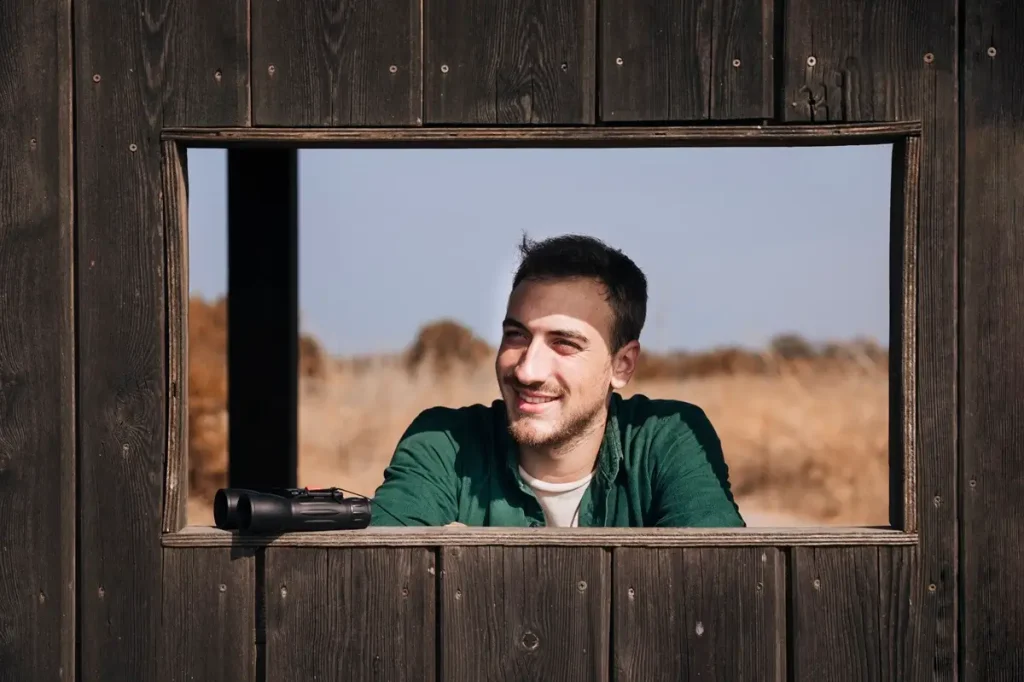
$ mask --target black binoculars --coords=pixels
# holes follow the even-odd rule
[[[214,501],[214,515],[216,527],[227,530],[239,530],[251,533],[274,533],[296,531],[309,531],[359,529],[366,528],[371,521],[371,505],[368,499],[360,497],[345,498],[341,490],[336,488],[313,490],[306,488],[279,488],[261,489],[223,488],[216,493]]]

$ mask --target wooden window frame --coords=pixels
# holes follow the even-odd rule
[[[917,406],[916,399],[918,302],[919,188],[922,125],[916,121],[903,123],[811,125],[650,126],[487,128],[441,127],[393,128],[168,128],[161,134],[168,334],[167,453],[165,468],[162,545],[179,547],[230,546],[347,546],[534,545],[685,547],[708,546],[866,546],[913,545],[918,543],[917,481],[919,464],[916,443]],[[286,534],[278,537],[246,536],[209,527],[187,526],[187,427],[188,231],[186,149],[191,148],[379,148],[724,147],[849,146],[866,144],[893,144],[890,222],[889,464],[889,525],[884,527],[829,527],[692,529],[688,528],[391,528]]]

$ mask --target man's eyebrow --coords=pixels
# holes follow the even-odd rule
[[[583,343],[589,343],[589,338],[581,333],[570,330],[552,330],[550,334],[576,340]]]
[[[575,340],[585,344],[589,343],[589,338],[580,332],[566,329],[558,329],[547,332],[551,335]],[[514,327],[524,331],[528,331],[525,325],[511,317],[506,317],[502,324],[503,327]]]

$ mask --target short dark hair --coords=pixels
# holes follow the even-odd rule
[[[537,280],[571,278],[591,278],[599,280],[606,290],[606,297],[612,309],[614,318],[611,343],[613,353],[630,341],[638,339],[645,323],[647,303],[647,280],[640,268],[622,252],[593,237],[573,234],[532,241],[524,234],[520,247],[521,261],[513,280],[513,290],[524,280]]]

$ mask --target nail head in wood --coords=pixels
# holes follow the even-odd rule
[[[807,59],[807,65],[811,67],[815,66],[816,64],[816,57],[814,56],[809,56]]]
[[[398,72],[397,71],[398,69],[396,65],[391,65],[389,68],[389,72],[393,74]]]
[[[134,142],[129,145],[129,150],[133,153],[137,151],[138,147]],[[127,454],[128,450],[128,446],[126,443],[122,448],[123,454]]]
[[[989,47],[987,51],[988,56],[993,57],[995,57],[997,53],[996,49],[993,45],[993,47]]]
[[[932,63],[934,60],[934,54],[929,52],[924,55],[924,59],[925,63]]]
[[[272,76],[273,76],[276,71],[276,67],[274,65],[270,65],[268,68],[268,74]]]
[[[616,64],[621,66],[623,64],[623,60],[621,57],[617,57],[615,61],[616,61]]]
[[[733,59],[732,62],[733,67],[738,68],[741,66],[741,60],[737,58],[738,59]]]
[[[101,81],[101,77],[99,74],[95,74],[91,77],[94,83],[98,83]]]
[[[448,65],[446,64],[442,64],[440,68],[441,72],[444,73],[448,73],[449,69]]]

